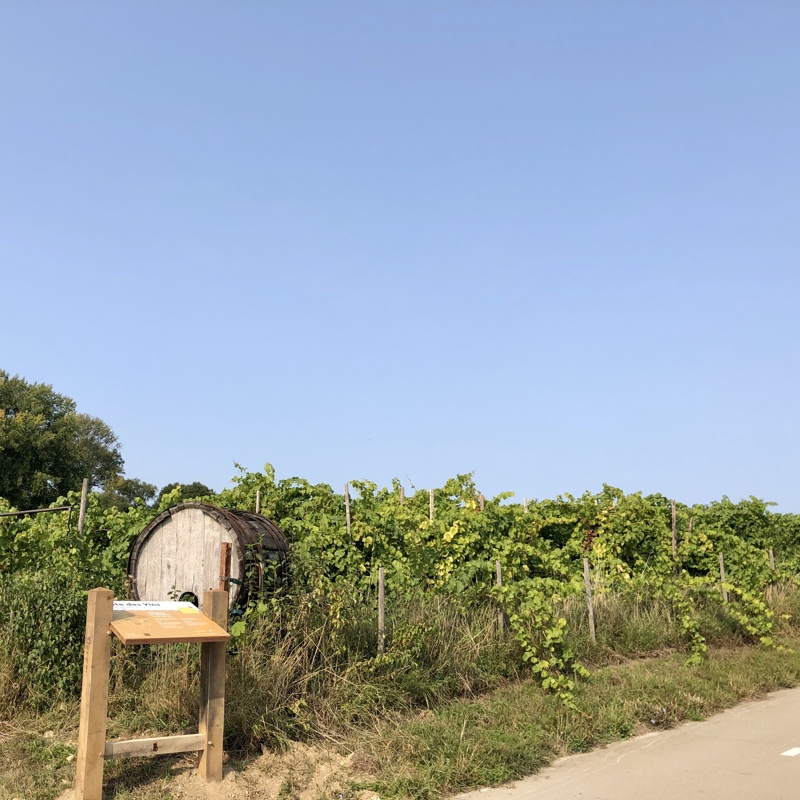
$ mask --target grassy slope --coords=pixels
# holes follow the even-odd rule
[[[349,763],[362,777],[352,777],[351,789],[371,788],[384,798],[432,798],[533,773],[559,755],[581,751],[646,730],[669,727],[683,720],[698,719],[776,688],[800,685],[800,652],[749,647],[712,648],[705,663],[698,667],[685,666],[685,654],[675,653],[598,668],[591,679],[580,683],[576,692],[579,711],[567,710],[552,696],[530,682],[514,682],[474,699],[449,702],[436,710],[376,718],[369,730],[351,734],[345,745],[356,753]],[[51,800],[72,784],[74,772],[75,706],[69,706],[41,717],[22,717],[0,725],[0,799]],[[114,762],[108,764],[106,796],[126,800],[171,800],[172,758]],[[790,643],[800,647],[800,637]]]
[[[684,654],[676,653],[597,669],[592,678],[579,684],[576,694],[579,711],[567,710],[553,697],[529,682],[515,683],[469,702],[454,702],[432,712],[387,721],[356,743],[357,764],[376,775],[376,780],[364,783],[384,797],[428,798],[511,780],[533,773],[560,755],[582,751],[648,730],[670,727],[683,720],[696,720],[778,688],[792,687],[800,684],[800,653],[795,650],[770,650],[754,647],[712,649],[706,662],[699,666],[686,666]],[[800,638],[791,643],[800,647]]]

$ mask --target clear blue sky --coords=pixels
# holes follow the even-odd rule
[[[0,368],[55,388],[110,424],[122,442],[127,474],[155,483],[203,481],[218,490],[229,484],[235,462],[341,486],[354,477],[426,488],[470,470],[487,497],[506,490],[533,499],[600,489],[602,483],[699,502],[756,495],[800,513],[798,313],[800,223],[800,2],[563,2],[438,0],[391,2],[73,2],[3,3],[0,31]]]

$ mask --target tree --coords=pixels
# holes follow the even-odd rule
[[[83,477],[88,477],[91,487],[101,486],[108,480],[122,475],[123,465],[119,441],[109,426],[98,418],[78,412],[74,400],[54,391],[51,385],[29,382],[18,376],[11,377],[6,371],[0,370],[0,495],[17,508],[30,508],[48,505],[71,490],[80,490]]]
[[[179,503],[216,494],[213,490],[200,482],[196,481],[190,484],[171,483],[166,485],[158,492],[158,498],[159,503],[164,495],[180,487],[180,492],[175,503]]]
[[[133,506],[139,499],[149,508],[158,488],[154,485],[135,478],[125,478],[121,476],[116,476],[105,481],[103,492],[101,496],[101,505],[105,508],[115,507],[121,511],[125,511]]]

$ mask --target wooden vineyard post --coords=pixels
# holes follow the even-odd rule
[[[775,570],[775,562],[773,548],[769,548],[768,554],[769,558],[770,569],[774,572]]]
[[[346,530],[349,541],[352,545],[351,524],[350,499],[349,490],[349,483],[346,483],[344,490],[345,512],[346,516]]]
[[[227,591],[229,586],[231,570],[232,544],[228,542],[222,542],[220,549],[220,567],[219,590]]]
[[[505,612],[502,603],[500,603],[498,609],[498,632],[501,637],[504,636],[505,622]],[[496,583],[498,590],[502,589],[502,568],[501,563],[498,559],[495,566],[496,568]]]
[[[111,643],[110,626],[112,621],[114,593],[108,589],[100,588],[88,592],[82,688],[76,771],[76,800],[101,800],[106,734]]]
[[[434,489],[430,487],[429,494],[429,518],[432,522],[434,518]]]
[[[523,498],[523,507],[524,513],[528,513],[528,500],[527,498]]]
[[[256,496],[255,511],[256,515],[261,513],[261,490],[257,489]]]
[[[481,513],[485,511],[485,498],[483,494],[479,494],[479,501]]]
[[[199,733],[203,735],[205,745],[200,758],[199,771],[204,780],[217,782],[222,780],[224,713],[225,679],[227,642],[203,642],[201,646],[200,663],[200,712]],[[227,630],[228,610],[228,593],[220,590],[211,590],[204,593],[203,602],[204,613],[214,622],[222,628]]]
[[[82,484],[82,490],[79,510],[78,527],[78,533],[82,534],[84,528],[88,496],[88,485],[89,483],[88,478],[84,478]]]
[[[385,653],[385,579],[383,567],[379,567],[378,574],[378,638],[377,647],[378,653]]]
[[[588,558],[584,557],[583,562],[583,569],[588,611],[589,629],[591,639],[593,644],[597,644],[595,624],[591,584],[590,569]]]
[[[404,505],[405,501],[405,493],[404,488],[405,487],[401,486],[399,492],[399,501],[400,505]]]
[[[672,549],[673,559],[677,560],[677,524],[676,501],[672,498],[671,504],[672,526]]]
[[[725,575],[724,560],[723,554],[721,551],[719,554],[719,562],[721,585],[721,589],[722,593],[723,601],[726,605],[729,603],[729,599],[727,590],[725,586],[726,579]]]

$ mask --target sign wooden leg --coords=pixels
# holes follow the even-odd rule
[[[206,746],[200,757],[199,771],[206,781],[222,781],[225,675],[225,666],[227,647],[227,642],[205,642],[201,644],[200,667],[200,713],[199,730],[205,737]],[[204,593],[203,602],[203,612],[224,629],[227,630],[228,615],[228,591],[212,590]]]
[[[106,734],[111,642],[110,628],[113,610],[113,592],[107,589],[99,588],[88,592],[82,689],[76,773],[76,800],[101,800]]]

